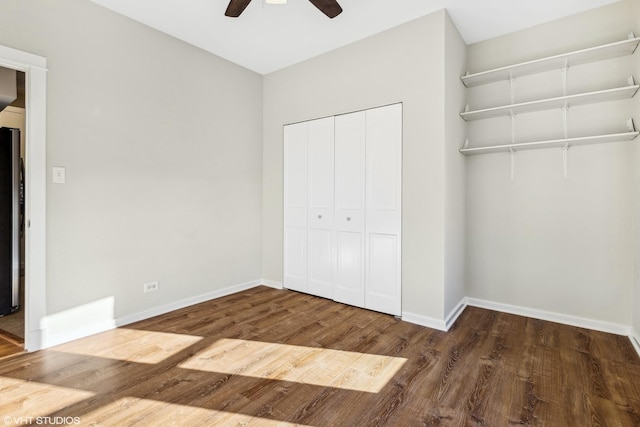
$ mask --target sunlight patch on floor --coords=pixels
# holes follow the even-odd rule
[[[401,358],[337,350],[233,339],[222,339],[213,344],[179,365],[182,368],[247,376],[284,381],[376,393],[380,391],[402,366],[406,362],[406,358]]]
[[[282,421],[230,412],[220,411],[193,406],[176,404],[142,398],[126,397],[110,403],[80,416],[82,425],[111,426],[137,425],[156,426],[245,426],[274,427],[282,427],[303,426]]]
[[[4,396],[0,401],[0,414],[5,424],[21,424],[17,421],[22,418],[25,424],[28,418],[42,417],[68,406],[94,396],[96,393],[69,388],[11,378],[0,377],[0,396]]]
[[[203,337],[179,334],[131,329],[119,328],[85,338],[80,341],[62,345],[55,348],[55,350],[74,354],[150,364],[158,363],[200,341]]]

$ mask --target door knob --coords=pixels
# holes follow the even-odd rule
[[[351,217],[347,217],[346,219],[347,221],[351,221]]]

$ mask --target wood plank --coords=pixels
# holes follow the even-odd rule
[[[259,287],[42,351],[15,356],[0,362],[0,413],[21,416],[79,416],[83,425],[121,426],[132,425],[348,425],[591,426],[640,426],[640,359],[623,337],[471,307],[467,308],[448,333],[417,326],[388,316],[289,291]]]
[[[7,333],[7,335],[0,334],[0,359],[16,355],[24,352],[24,348],[22,344],[13,336]]]

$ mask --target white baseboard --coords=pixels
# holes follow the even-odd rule
[[[275,289],[284,289],[283,283],[281,282],[274,281],[267,279],[261,279],[261,284]]]
[[[109,320],[111,321],[94,322],[90,324],[81,326],[76,328],[53,332],[49,330],[45,330],[41,340],[41,349],[47,348],[93,335],[116,328],[115,320]]]
[[[45,316],[40,323],[41,331],[41,335],[40,348],[47,348],[115,328],[114,311],[115,301],[114,297],[108,297]]]
[[[41,349],[43,341],[42,336],[43,336],[41,328],[36,330],[29,331],[26,335],[25,346],[25,350],[28,352],[33,352]]]
[[[438,319],[431,317],[402,311],[402,320],[411,323],[435,329],[442,331],[447,331],[446,321]]]
[[[415,324],[446,332],[457,319],[467,306],[464,298],[456,306],[446,317],[444,320],[418,314],[402,311],[402,320]]]
[[[27,348],[35,349],[46,348],[85,337],[180,309],[263,285],[277,289],[283,289],[282,283],[264,279],[259,279],[174,302],[115,319],[113,317],[114,300],[110,297],[67,310],[63,312],[47,316],[40,325],[38,342],[27,343]],[[631,327],[619,324],[530,308],[466,297],[446,316],[445,320],[408,312],[402,312],[402,320],[419,325],[447,332],[467,306],[471,306],[575,326],[620,335],[628,336],[635,350],[640,354],[640,334]]]
[[[640,334],[632,327],[628,329],[630,330],[628,335],[631,342],[631,343],[638,354],[640,357]]]
[[[203,294],[177,301],[140,312],[125,316],[116,319],[116,326],[122,326],[174,311],[180,309],[211,300],[253,288],[261,284],[261,279],[252,281]]]
[[[92,335],[173,311],[203,302],[229,295],[258,286],[262,283],[261,279],[248,282],[177,301],[118,318],[114,319],[114,301],[113,297],[103,299],[48,316],[44,319],[41,325],[41,335],[38,342],[31,345],[26,348],[43,349]]]
[[[448,331],[467,306],[466,299],[467,298],[463,298],[449,314],[445,319],[446,332]]]
[[[466,305],[502,312],[554,322],[578,327],[626,336],[629,334],[629,326],[598,320],[569,315],[530,308],[466,297],[465,300]]]

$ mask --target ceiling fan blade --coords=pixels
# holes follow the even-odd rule
[[[245,9],[252,0],[230,0],[224,16],[233,17],[239,17],[240,15]]]
[[[343,10],[336,0],[308,0],[327,16],[332,19],[341,13]]]

